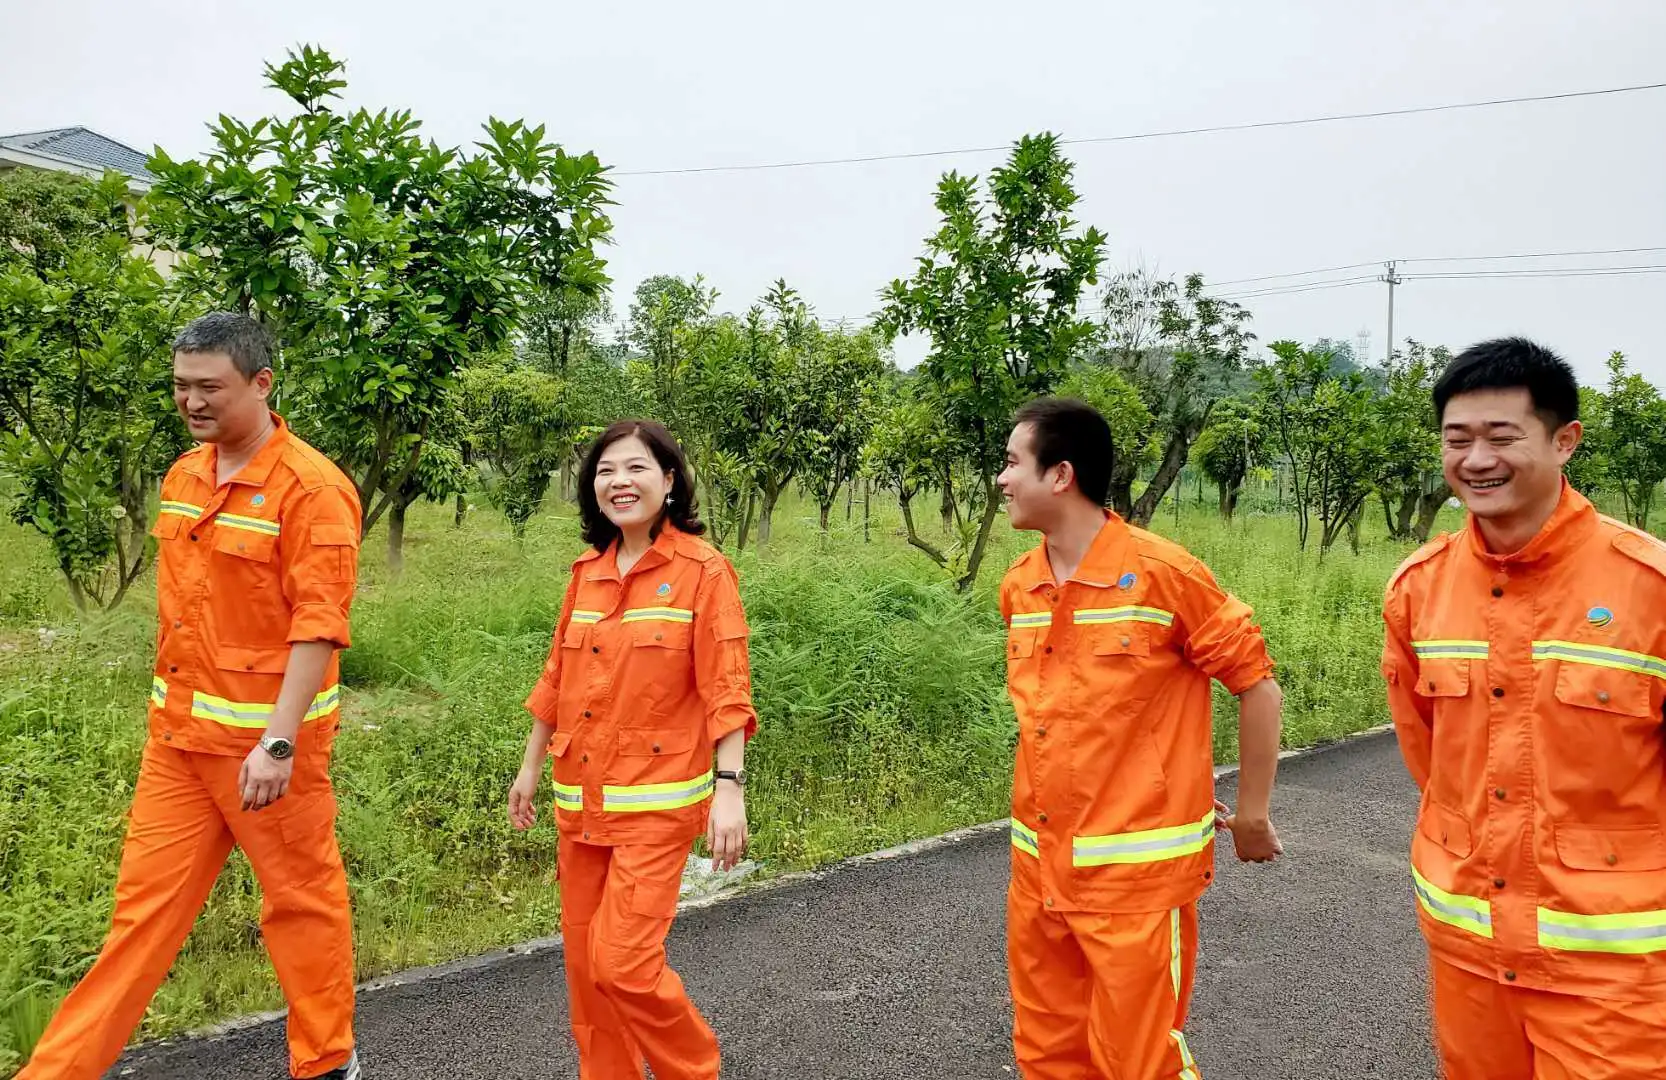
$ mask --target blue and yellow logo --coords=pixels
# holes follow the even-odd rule
[[[1137,576],[1132,572],[1127,572],[1118,580],[1118,587],[1124,591],[1131,590],[1137,581]]]
[[[672,588],[669,583],[663,583],[657,588],[656,592],[659,597],[666,597],[671,594]]]
[[[253,507],[259,507],[263,505],[265,501],[265,496],[262,494],[255,494],[250,501],[250,505]]]
[[[1586,616],[1589,624],[1598,629],[1606,628],[1612,623],[1614,616],[1611,610],[1605,607],[1598,606],[1590,609]]]

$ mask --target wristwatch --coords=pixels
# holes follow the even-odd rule
[[[259,744],[273,759],[282,761],[290,758],[294,751],[294,745],[292,740],[279,737],[263,737]]]
[[[717,780],[730,780],[739,786],[744,787],[746,783],[747,773],[743,770],[736,771],[724,770],[717,770],[714,775]]]

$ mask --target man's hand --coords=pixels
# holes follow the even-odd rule
[[[1284,852],[1272,823],[1268,818],[1249,819],[1239,815],[1234,815],[1228,806],[1217,799],[1215,803],[1217,825],[1232,833],[1237,858],[1244,862],[1272,862]]]
[[[281,761],[274,758],[262,747],[257,745],[244,760],[240,771],[239,782],[243,810],[259,810],[275,802],[287,793],[293,769],[293,757]]]
[[[539,768],[535,766],[524,766],[519,772],[508,793],[508,815],[511,825],[518,830],[528,830],[536,824],[537,816],[535,799],[540,777]]]
[[[737,866],[747,849],[748,831],[742,788],[730,781],[718,781],[709,819],[707,843],[713,855],[713,870],[730,870]]]

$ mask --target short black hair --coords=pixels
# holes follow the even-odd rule
[[[218,352],[226,354],[245,379],[253,379],[259,372],[273,367],[273,342],[263,325],[251,317],[233,312],[214,312],[192,320],[177,336],[173,344],[173,353],[197,354]]]
[[[1015,425],[1032,425],[1032,449],[1041,471],[1067,461],[1073,466],[1077,486],[1083,495],[1098,506],[1105,506],[1108,497],[1115,453],[1112,431],[1104,416],[1090,404],[1074,398],[1042,397],[1031,401],[1018,410],[1014,420]]]
[[[1453,359],[1434,386],[1432,394],[1437,416],[1442,419],[1448,402],[1457,395],[1483,390],[1524,388],[1529,392],[1534,410],[1552,433],[1579,419],[1579,390],[1577,378],[1570,364],[1552,350],[1522,337],[1502,337],[1472,345]]]
[[[674,474],[669,503],[651,532],[657,537],[665,521],[669,520],[678,530],[690,535],[702,535],[707,529],[699,519],[699,507],[684,453],[679,443],[663,425],[651,420],[621,420],[612,424],[592,443],[581,464],[577,484],[582,538],[599,552],[605,553],[621,532],[601,509],[595,490],[595,481],[601,457],[610,446],[626,438],[637,437],[644,443],[662,470]]]

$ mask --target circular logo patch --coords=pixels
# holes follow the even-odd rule
[[[1593,627],[1604,628],[1611,624],[1614,617],[1610,609],[1598,606],[1591,609],[1587,615],[1587,620]]]
[[[1125,591],[1132,589],[1138,579],[1133,572],[1129,572],[1122,575],[1118,582],[1119,588]]]

